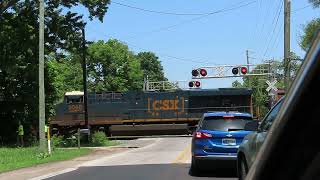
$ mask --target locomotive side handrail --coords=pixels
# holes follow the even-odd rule
[[[104,92],[100,93],[92,93],[88,94],[88,98],[89,102],[105,102],[118,101],[122,101],[123,99],[123,97],[124,93],[114,92]]]

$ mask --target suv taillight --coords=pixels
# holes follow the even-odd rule
[[[201,132],[195,132],[194,137],[197,139],[211,138],[212,136],[212,135],[207,133]]]

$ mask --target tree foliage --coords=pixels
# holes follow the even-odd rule
[[[78,61],[78,57],[77,57],[70,55],[59,61],[57,61],[53,56],[47,63],[49,72],[52,74],[49,76],[53,78],[50,81],[50,83],[56,91],[56,93],[58,97],[53,102],[61,100],[63,97],[65,92],[72,91],[79,91],[83,89],[82,74],[82,68],[80,62]]]
[[[128,46],[114,39],[105,42],[101,40],[92,44],[88,48],[88,72],[89,90],[94,92],[111,91],[119,91],[138,90],[142,90],[143,78],[143,72],[142,72],[139,60],[136,57],[133,52],[129,51]]]
[[[139,52],[137,55],[130,51],[127,45],[115,39],[111,39],[106,42],[101,40],[90,44],[87,49],[87,62],[88,84],[88,88],[89,92],[122,91],[120,92],[131,90],[142,90],[144,76],[148,75],[150,80],[157,81],[163,81],[167,80],[164,76],[163,68],[157,56],[152,52]],[[81,59],[81,55],[77,53],[73,53],[62,60],[58,61],[49,61],[51,68],[55,73],[52,83],[57,90],[60,98],[63,97],[64,92],[75,90],[82,90],[82,78]],[[52,59],[56,59],[53,56]]]
[[[2,0],[0,3],[0,91],[0,100],[1,110],[0,108],[1,123],[7,126],[0,126],[0,138],[4,141],[14,141],[17,122],[20,120],[25,125],[26,135],[28,133],[30,126],[37,127],[38,111],[38,28],[38,1],[30,0]],[[56,60],[60,61],[63,57],[65,51],[74,52],[80,49],[81,36],[80,30],[85,26],[81,15],[71,12],[72,7],[81,4],[87,8],[90,13],[90,18],[97,18],[101,20],[107,11],[109,0],[103,0],[99,1],[93,0],[71,0],[67,1],[55,0],[47,0],[45,10],[45,53],[46,61],[53,53]],[[54,76],[59,75],[56,71],[54,64],[47,61],[45,71],[46,113],[47,118],[52,112],[53,103],[58,98],[59,94],[55,85],[50,83],[54,80]]]
[[[16,139],[16,130],[18,121],[21,121],[25,129],[25,134],[31,134],[31,127],[37,131],[38,121],[38,48],[39,31],[38,18],[39,10],[38,6],[39,0],[0,0],[0,108],[0,121],[6,126],[0,126],[0,142],[14,142]],[[45,42],[45,72],[46,118],[48,118],[54,114],[54,106],[63,96],[66,91],[78,90],[82,90],[81,46],[82,42],[82,36],[81,31],[85,26],[82,15],[76,13],[72,11],[75,6],[81,5],[87,9],[91,20],[96,18],[102,21],[108,9],[109,0],[45,0],[45,28],[44,32]],[[89,45],[87,51],[88,81],[89,91],[117,91],[138,90],[142,89],[144,73],[149,74],[154,78],[158,80],[164,80],[163,69],[158,58],[153,52],[142,53],[137,55],[130,51],[127,45],[116,40],[112,39],[106,42],[102,41],[95,42]]]
[[[159,59],[153,52],[142,52],[138,53],[137,57],[139,60],[141,64],[141,67],[143,71],[144,77],[148,77],[151,81],[165,81],[167,80],[164,75],[163,68]]]
[[[300,44],[301,48],[306,51],[311,47],[313,39],[315,35],[320,29],[320,19],[319,17],[312,20],[304,26],[303,30],[303,34],[301,35]],[[319,8],[320,6],[320,0],[309,0],[309,1],[313,6],[315,8]]]
[[[320,0],[309,0],[310,3],[312,3],[312,5],[316,8],[320,7]]]
[[[302,34],[300,45],[303,50],[308,51],[309,48],[311,47],[313,39],[317,31],[320,30],[320,18],[316,18],[311,21],[304,27],[303,32],[303,36]]]

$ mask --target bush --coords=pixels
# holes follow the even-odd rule
[[[96,131],[98,132],[93,133],[91,140],[92,145],[97,146],[105,146],[108,142],[108,141],[107,137],[105,133],[100,131]]]
[[[65,139],[64,143],[64,147],[77,147],[77,137],[76,136],[72,136],[70,137]]]
[[[51,139],[52,141],[53,148],[60,147],[66,146],[65,145],[64,136],[59,136],[55,134],[56,135],[53,135]]]
[[[47,158],[51,156],[48,152],[44,152],[42,153],[38,153],[37,155],[37,159],[43,159]]]

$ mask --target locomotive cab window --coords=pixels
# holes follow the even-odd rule
[[[66,96],[66,102],[67,104],[76,103],[83,103],[83,96]]]

